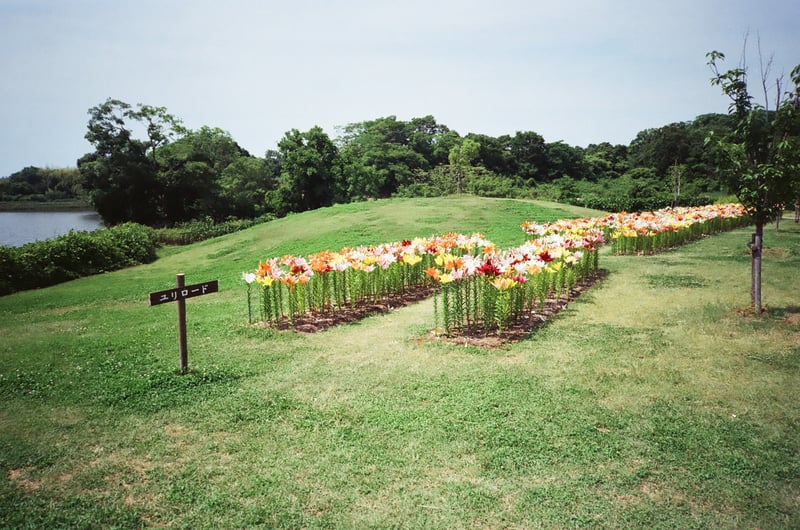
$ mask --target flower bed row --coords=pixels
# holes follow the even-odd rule
[[[338,252],[325,251],[304,257],[290,256],[262,261],[254,272],[244,273],[243,278],[248,286],[248,312],[251,323],[257,311],[253,308],[251,292],[253,284],[260,288],[259,308],[261,320],[277,324],[284,320],[291,322],[308,312],[321,313],[353,308],[359,304],[372,303],[423,287],[432,285],[432,279],[424,272],[434,265],[436,256],[451,254],[460,256],[485,251],[494,247],[480,235],[447,234],[426,239],[417,239],[366,247],[346,248]]]
[[[304,257],[290,256],[262,261],[254,272],[242,273],[247,286],[248,316],[251,323],[258,317],[265,323],[278,326],[285,322],[291,325],[308,314],[324,315],[331,312],[346,310],[424,288],[434,288],[436,327],[447,333],[462,330],[502,330],[524,312],[543,306],[546,298],[554,293],[558,296],[598,270],[597,247],[603,243],[602,231],[594,230],[579,236],[554,235],[531,241],[519,247],[501,252],[481,235],[450,234],[367,247],[347,248],[337,252],[326,251]],[[254,305],[253,286],[257,291]]]
[[[687,207],[667,208],[655,211],[631,213],[622,212],[599,218],[593,218],[562,220],[555,223],[537,224],[526,222],[522,224],[523,230],[530,236],[536,237],[549,234],[567,233],[589,229],[599,229],[603,231],[606,241],[610,242],[613,254],[644,254],[657,252],[676,247],[701,237],[747,225],[750,221],[745,208],[740,204],[717,204],[698,207]]]
[[[496,250],[475,256],[440,255],[435,258],[436,266],[425,271],[438,285],[434,300],[435,326],[446,334],[470,332],[495,331],[499,334],[513,322],[522,316],[543,308],[547,297],[560,297],[573,288],[579,281],[587,279],[598,271],[598,248],[603,242],[602,231],[591,230],[578,234],[555,234],[530,241],[524,245],[501,252]]]
[[[406,295],[419,296],[421,291],[434,292],[435,330],[447,335],[491,332],[500,334],[513,323],[542,309],[546,300],[566,296],[577,283],[594,278],[599,269],[598,249],[607,241],[611,242],[613,252],[618,254],[647,253],[673,247],[704,235],[740,226],[747,221],[746,213],[740,205],[716,205],[699,208],[679,208],[632,214],[623,212],[601,218],[566,220],[545,224],[523,223],[522,227],[531,239],[521,246],[501,251],[481,235],[449,234],[366,247],[346,248],[337,252],[325,251],[304,257],[288,256],[261,261],[255,271],[242,274],[246,283],[249,321],[259,320],[273,326],[295,326],[299,319],[307,320],[309,315],[329,318],[333,313],[349,311]]]

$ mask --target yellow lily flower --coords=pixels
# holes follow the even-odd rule
[[[502,277],[497,277],[491,282],[493,286],[499,290],[506,290],[515,286],[519,283],[512,278]]]

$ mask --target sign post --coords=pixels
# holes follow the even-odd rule
[[[176,301],[178,309],[178,331],[180,362],[180,373],[185,374],[188,370],[188,356],[186,322],[186,310],[185,299],[211,293],[218,292],[218,280],[185,286],[185,276],[182,272],[176,275],[176,288],[167,290],[149,293],[149,301],[151,306]]]
[[[178,319],[179,351],[180,374],[185,374],[188,369],[188,350],[187,343],[186,320],[186,305],[185,298],[181,298],[177,301]],[[176,279],[177,290],[185,287],[185,274],[177,274]]]

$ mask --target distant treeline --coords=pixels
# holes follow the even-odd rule
[[[33,166],[29,166],[4,178],[0,178],[0,201],[50,202],[77,201],[85,197],[81,184],[81,177],[77,168],[41,168]]]
[[[654,209],[674,204],[691,205],[710,202],[714,196],[727,192],[716,173],[712,155],[704,150],[704,141],[711,131],[722,136],[734,128],[730,115],[706,114],[693,120],[640,131],[629,145],[595,144],[582,148],[559,142],[547,142],[535,131],[523,131],[497,137],[471,133],[463,136],[429,116],[404,121],[392,116],[351,124],[339,129],[334,139],[317,126],[305,132],[294,129],[285,133],[276,150],[268,150],[263,157],[252,156],[224,130],[207,127],[189,131],[163,107],[136,106],[110,99],[91,109],[86,137],[96,150],[78,159],[77,170],[42,170],[29,167],[0,182],[0,200],[16,197],[70,195],[86,197],[108,225],[132,221],[160,228],[194,220],[223,220],[279,216],[338,203],[396,196],[437,196],[461,192],[484,196],[531,198],[560,201],[609,211]],[[141,138],[134,131],[144,131]]]

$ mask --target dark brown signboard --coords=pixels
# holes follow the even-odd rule
[[[176,287],[167,290],[149,293],[149,301],[151,306],[172,302],[177,302],[178,316],[178,331],[180,362],[180,373],[185,375],[188,371],[188,353],[186,327],[186,299],[211,293],[218,292],[218,280],[214,280],[206,282],[185,286],[185,275],[181,273],[176,275]]]
[[[149,301],[151,306],[165,303],[174,302],[206,294],[218,292],[218,280],[215,280],[206,282],[185,286],[178,287],[161,291],[149,293]]]

